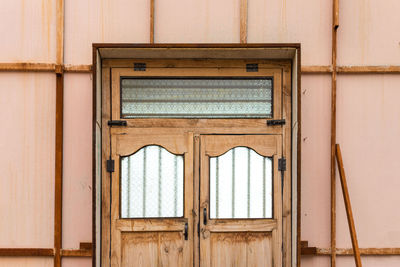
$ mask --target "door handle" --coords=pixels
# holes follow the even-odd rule
[[[185,223],[184,230],[184,236],[185,240],[188,240],[188,223]]]
[[[203,224],[206,225],[207,225],[207,210],[206,206],[203,210]]]

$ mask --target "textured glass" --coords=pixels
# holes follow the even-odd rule
[[[253,150],[246,147],[235,147],[219,157],[210,157],[210,219],[249,218],[272,218],[272,158],[261,156]]]
[[[182,155],[176,155],[159,146],[152,145],[144,147],[132,155],[121,158],[121,218],[139,218],[170,217],[183,217],[183,175],[184,171]]]
[[[176,117],[191,118],[272,118],[272,78],[252,79],[152,79],[143,79],[123,78],[121,82],[121,116],[124,118],[163,117],[178,118]]]

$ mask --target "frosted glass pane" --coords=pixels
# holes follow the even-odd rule
[[[246,147],[235,147],[219,157],[210,157],[210,219],[231,218],[272,218],[272,158],[261,156],[253,150]]]
[[[144,147],[132,155],[121,158],[121,218],[139,218],[170,217],[183,217],[183,175],[184,171],[182,155],[174,155],[162,147],[153,145]]]
[[[272,78],[248,79],[243,78],[237,79],[185,79],[148,79],[122,78],[121,83],[121,116],[124,118],[163,117],[178,118],[176,117],[191,118],[272,118]]]

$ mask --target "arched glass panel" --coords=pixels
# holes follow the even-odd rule
[[[273,184],[272,179],[273,175],[272,158],[262,156],[250,148],[244,147],[237,147],[232,149],[220,156],[210,158],[210,219],[251,218],[272,218],[273,211],[272,210],[272,192]]]
[[[121,218],[144,218],[167,217],[183,217],[183,192],[184,162],[183,155],[176,155],[169,152],[160,146],[151,145],[142,148],[135,153],[129,156],[121,157],[121,182],[120,186],[121,192]]]

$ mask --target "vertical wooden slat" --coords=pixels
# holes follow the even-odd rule
[[[332,89],[331,96],[331,252],[332,250],[331,259],[331,267],[336,267],[336,182],[335,159],[336,130],[336,100],[337,78],[337,63],[336,65],[337,57],[337,27],[336,25],[338,14],[336,14],[338,11],[338,0],[333,0],[333,4],[332,11],[333,15],[332,28],[332,64],[331,85]]]
[[[154,18],[155,4],[155,0],[150,0],[150,43],[154,43]]]
[[[54,263],[54,267],[61,267],[61,258],[62,230],[62,192],[63,154],[63,90],[64,92],[63,85],[64,78],[62,73],[60,74],[56,74],[56,120],[55,147],[55,194],[54,227],[54,246],[55,252]]]
[[[56,64],[56,106],[55,139],[55,194],[54,217],[54,267],[61,267],[62,230],[62,197],[63,163],[63,125],[64,81],[64,77],[62,69],[63,61],[64,25],[64,0],[57,0],[56,5]]]
[[[362,267],[360,256],[360,254],[357,237],[355,227],[351,204],[348,190],[346,178],[343,163],[340,146],[339,144],[336,144],[336,157],[338,165],[339,172],[342,189],[343,196],[345,204],[346,211],[351,238],[354,256],[355,262],[357,267]]]
[[[247,43],[247,17],[248,11],[247,4],[247,0],[241,0],[240,3],[240,43]]]
[[[64,0],[57,0],[56,5],[56,62],[59,66],[63,64],[64,44]]]

